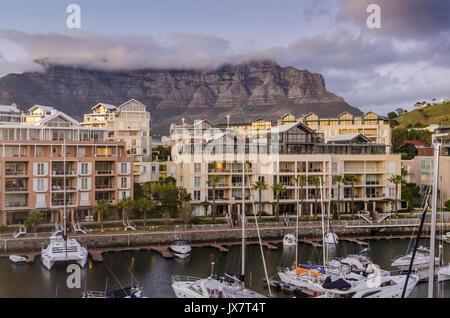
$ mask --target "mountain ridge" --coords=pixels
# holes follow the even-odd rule
[[[291,66],[282,67],[272,61],[262,60],[233,65],[227,64],[213,70],[199,70],[151,69],[111,71],[89,69],[81,67],[47,64],[44,72],[31,72],[20,74],[10,74],[0,78],[0,103],[9,105],[13,102],[25,108],[38,104],[53,106],[81,121],[83,114],[90,112],[90,108],[100,102],[119,105],[133,98],[148,106],[153,118],[153,129],[156,134],[167,134],[171,122],[178,122],[183,118],[190,120],[207,118],[214,122],[225,122],[228,115],[233,122],[247,122],[261,118],[273,120],[277,119],[286,113],[291,113],[298,117],[313,111],[320,116],[329,117],[336,116],[345,111],[358,115],[363,114],[360,110],[347,104],[344,99],[326,90],[325,81],[322,75],[304,70],[299,70]]]

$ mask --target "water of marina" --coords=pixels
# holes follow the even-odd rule
[[[131,276],[135,278],[144,289],[145,296],[155,298],[169,298],[174,297],[171,287],[171,278],[174,274],[201,277],[207,277],[210,273],[210,263],[215,261],[217,273],[222,274],[226,272],[236,273],[240,272],[240,263],[241,259],[240,246],[232,247],[227,253],[220,253],[216,248],[194,248],[190,257],[186,260],[174,259],[165,259],[156,252],[141,251],[137,252],[109,253],[104,255],[104,263],[89,263],[82,271],[82,289],[67,289],[66,284],[67,275],[65,265],[55,265],[51,272],[43,267],[39,258],[34,263],[25,265],[14,265],[6,258],[0,258],[0,297],[25,297],[51,298],[58,297],[72,298],[80,297],[85,289],[99,291],[116,289],[130,285]],[[368,256],[383,269],[389,270],[392,259],[405,253],[410,243],[410,240],[383,240],[379,241],[369,241],[369,251]],[[264,273],[259,245],[247,246],[246,264],[248,287],[267,295],[268,291],[263,286]],[[263,248],[270,278],[277,279],[277,267],[291,265],[295,258],[295,249],[285,249],[281,244],[276,251]],[[314,263],[318,264],[322,262],[322,249],[299,243],[299,263]],[[344,256],[351,253],[356,253],[361,250],[361,246],[348,242],[340,242],[337,250],[330,250],[330,256]],[[427,297],[427,283],[420,283],[409,297]],[[440,292],[443,297],[450,297],[450,282],[446,282],[439,285]],[[450,244],[444,244],[444,262],[450,262]],[[293,297],[279,292],[276,297]],[[429,245],[428,241],[424,240],[420,243],[425,246]]]

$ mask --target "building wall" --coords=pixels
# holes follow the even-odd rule
[[[46,221],[50,223],[55,223],[61,221],[61,213],[64,207],[64,168],[63,141],[37,141],[17,140],[13,142],[0,141],[0,149],[13,145],[21,150],[18,154],[12,156],[2,151],[0,159],[0,224],[16,224],[23,221],[28,213],[32,211],[38,211],[47,212]],[[66,183],[68,187],[66,191],[66,196],[69,219],[74,219],[78,215],[92,215],[91,211],[97,200],[102,194],[109,197],[111,205],[116,205],[123,195],[133,197],[133,188],[132,157],[126,155],[124,143],[116,142],[71,141],[66,143]],[[40,148],[42,152],[36,155],[36,147]],[[125,164],[122,172],[121,163]],[[82,167],[83,162],[88,165]],[[106,170],[103,165],[107,166]]]

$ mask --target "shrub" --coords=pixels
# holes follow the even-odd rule
[[[447,200],[444,204],[447,210],[450,211],[450,200]]]

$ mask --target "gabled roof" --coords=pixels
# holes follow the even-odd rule
[[[140,104],[142,106],[143,106],[146,110],[147,106],[135,99],[132,99],[124,103],[117,107],[120,108],[121,108],[132,102],[134,102]]]
[[[196,121],[194,122],[193,127],[195,127],[204,123],[207,123],[213,127],[214,127],[214,124],[210,121],[206,119],[198,121]]]
[[[71,122],[75,125],[79,125],[79,122],[73,118],[66,114],[60,111],[56,111],[56,113],[44,118],[36,123],[40,125],[41,125],[46,123],[58,117],[61,117],[65,119],[70,122]]]
[[[352,134],[345,134],[337,135],[333,137],[328,141],[331,142],[347,142],[352,141],[358,138],[361,138],[366,141],[370,143],[371,139],[364,135],[359,133],[354,133]]]
[[[426,144],[418,140],[405,140],[402,145],[411,144],[415,146],[426,146]]]
[[[281,125],[271,128],[271,132],[274,133],[280,133],[285,132],[295,127],[299,127],[298,128],[311,133],[314,133],[314,130],[304,124],[299,122],[294,122],[296,123],[292,123]]]
[[[94,109],[95,109],[100,106],[103,106],[108,109],[111,110],[117,109],[117,107],[113,105],[104,103],[99,103],[93,107],[91,108]]]
[[[352,115],[350,116],[355,117],[355,115],[347,111],[344,111],[344,112],[338,115],[337,117],[339,118],[344,115],[347,114]]]
[[[18,109],[18,107],[14,104],[13,104],[9,106],[7,105],[0,105],[0,111],[3,112],[11,112],[20,113],[20,109]]]
[[[39,108],[47,112],[51,112],[55,110],[55,108],[50,106],[36,105],[35,105],[28,110],[30,112],[31,112],[38,108]]]

